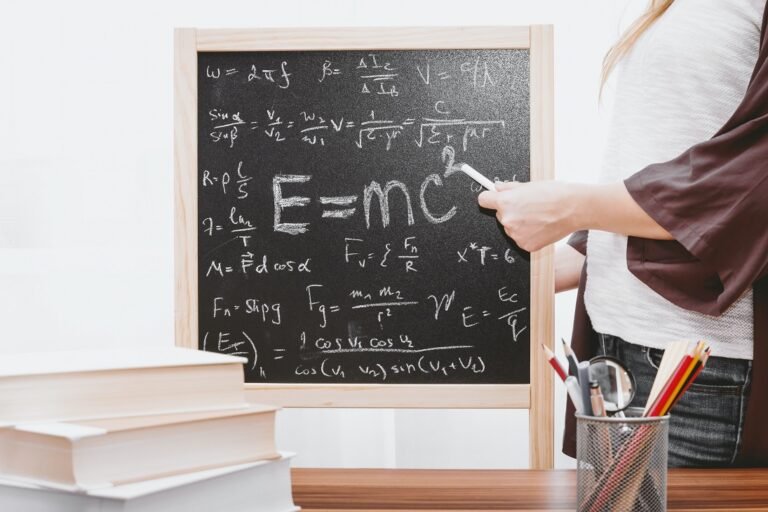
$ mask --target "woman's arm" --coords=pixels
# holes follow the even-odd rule
[[[585,258],[585,256],[569,245],[564,245],[556,249],[555,254],[555,292],[558,293],[570,290],[578,287],[581,273]]]
[[[542,181],[527,183],[498,183],[496,192],[488,191],[481,193],[478,200],[481,207],[497,210],[496,216],[508,235],[522,248],[528,251],[535,251],[576,231],[593,229],[656,240],[670,240],[674,238],[642,209],[629,194],[624,183],[597,185],[571,184],[553,181]]]

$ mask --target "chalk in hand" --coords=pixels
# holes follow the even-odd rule
[[[478,183],[488,190],[492,191],[496,191],[495,184],[466,163],[460,163],[452,167],[463,172]]]

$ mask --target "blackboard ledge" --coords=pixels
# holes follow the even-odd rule
[[[530,407],[530,384],[305,384],[271,383],[269,384],[245,384],[246,395],[248,402],[272,404],[284,407],[331,407],[380,408],[495,408],[526,409]]]

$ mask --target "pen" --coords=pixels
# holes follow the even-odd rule
[[[554,353],[545,345],[542,343],[541,345],[545,353],[546,358],[557,374],[561,380],[565,381],[567,375],[565,371],[559,362],[556,358]]]

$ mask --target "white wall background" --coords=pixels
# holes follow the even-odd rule
[[[601,58],[641,0],[464,0],[362,2],[321,0],[241,1],[160,1],[90,2],[52,1],[1,2],[0,9],[0,354],[18,351],[70,350],[82,347],[132,347],[173,345],[173,260],[172,117],[173,27],[480,25],[547,23],[555,25],[556,176],[565,181],[593,181],[599,164],[603,127],[598,112],[598,87]],[[303,466],[524,468],[527,464],[527,411],[490,410],[309,410],[283,410],[278,420],[280,448],[300,452],[294,465]],[[574,292],[557,297],[556,336],[569,338]],[[564,395],[558,386],[555,425],[561,427]],[[557,466],[570,466],[571,460],[558,453]]]

